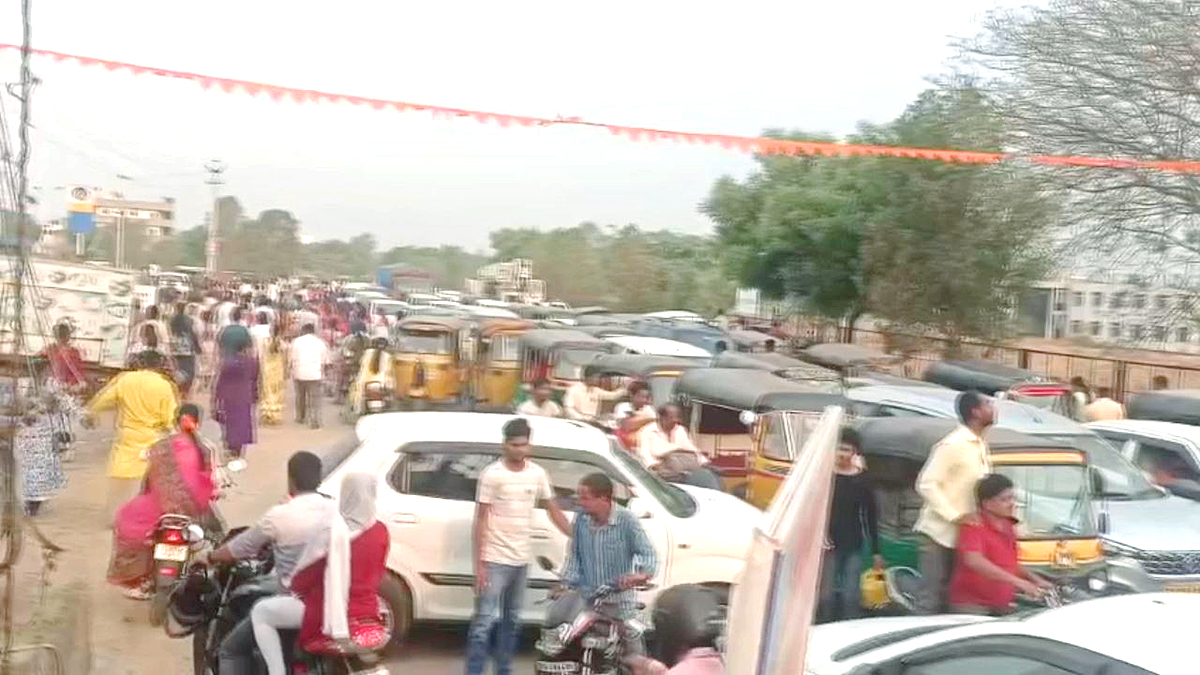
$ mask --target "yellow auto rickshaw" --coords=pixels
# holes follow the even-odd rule
[[[614,352],[617,346],[612,343],[579,331],[567,329],[542,329],[527,330],[521,337],[521,353],[522,381],[526,384],[531,384],[543,379],[549,382],[559,400],[570,385],[583,379],[583,368],[598,356]]]
[[[475,404],[487,407],[511,407],[521,384],[520,349],[520,337],[536,325],[531,322],[519,319],[489,318],[478,321],[476,348],[471,368],[472,378],[472,397]]]
[[[397,399],[402,409],[456,408],[460,405],[468,372],[471,353],[470,324],[458,317],[427,315],[418,315],[405,318],[398,323],[392,333],[392,343]]]
[[[757,413],[779,410],[813,412],[816,418],[829,405],[849,406],[840,389],[840,383],[802,383],[783,379],[763,370],[728,368],[696,368],[684,372],[674,384],[674,402],[679,405],[688,426],[689,434],[697,447],[708,456],[713,467],[721,476],[724,489],[734,494],[745,495],[750,490],[752,445],[762,432],[754,422]]]

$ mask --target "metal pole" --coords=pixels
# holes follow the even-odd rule
[[[227,167],[221,160],[214,159],[205,164],[205,168],[209,175],[206,183],[212,187],[212,209],[208,227],[208,233],[206,245],[206,271],[211,275],[217,271],[219,242],[218,201],[220,187],[224,182],[221,176]]]

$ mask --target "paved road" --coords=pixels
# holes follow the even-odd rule
[[[103,469],[112,428],[102,422],[99,431],[88,434],[80,443],[74,460],[68,467],[70,484],[65,492],[46,506],[38,521],[52,541],[67,548],[51,581],[56,585],[78,578],[88,580],[93,596],[93,672],[110,675],[156,673],[185,675],[191,672],[190,641],[170,639],[147,622],[147,604],[127,600],[103,581],[111,548],[111,537],[104,514],[105,489]],[[249,467],[237,477],[237,484],[218,504],[231,526],[249,522],[286,496],[285,460],[296,450],[321,448],[353,430],[334,421],[331,409],[327,409],[328,427],[314,431],[289,422],[281,427],[260,429],[260,442],[249,451]],[[404,647],[388,655],[387,662],[392,673],[444,675],[461,671],[463,664],[465,626],[417,627]],[[521,672],[532,672],[531,639],[526,639],[516,667]],[[203,430],[209,438],[219,438],[219,433],[208,423]]]

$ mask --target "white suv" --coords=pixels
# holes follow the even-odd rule
[[[389,573],[380,590],[395,619],[397,642],[415,621],[468,622],[474,607],[472,533],[477,479],[482,469],[500,456],[502,427],[510,415],[446,412],[372,414],[359,421],[356,430],[359,445],[324,481],[321,491],[334,496],[345,472],[370,472],[379,476],[378,516],[391,531],[391,547],[387,563]],[[614,482],[617,502],[637,513],[659,556],[654,589],[641,599],[649,605],[660,590],[679,584],[700,583],[727,588],[739,572],[761,511],[732,496],[716,491],[666,483],[648,471],[600,430],[585,424],[560,419],[530,417],[532,459],[547,471],[560,506],[569,514],[575,510],[575,489],[581,479],[592,472],[605,472]],[[544,512],[537,512],[532,556],[547,556],[561,568],[568,540],[555,529]],[[531,561],[523,622],[539,622],[544,608],[534,605],[557,580]]]

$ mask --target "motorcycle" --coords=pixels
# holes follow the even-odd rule
[[[537,653],[534,672],[547,675],[565,675],[579,673],[589,673],[597,675],[629,671],[621,659],[623,642],[632,638],[639,638],[645,633],[645,626],[638,619],[621,619],[617,614],[617,595],[621,590],[610,586],[602,586],[586,597],[577,590],[569,589],[552,598],[535,648]],[[542,569],[554,573],[554,565],[547,557],[539,556],[537,560]],[[644,585],[637,590],[649,590],[652,585]],[[646,605],[639,603],[638,609],[644,609]]]
[[[192,638],[193,671],[195,675],[219,675],[219,652],[221,644],[231,630],[248,616],[253,606],[258,600],[278,594],[281,588],[270,576],[274,561],[268,551],[257,558],[208,567],[193,567],[187,581],[173,594],[170,607],[173,624],[180,626],[182,630],[172,630],[170,623],[167,632],[171,638]],[[294,675],[387,675],[388,671],[381,663],[381,652],[391,636],[392,623],[386,615],[378,642],[369,645],[345,644],[330,652],[310,653],[296,648],[296,631],[279,631],[287,660],[287,672]],[[261,658],[255,658],[256,673],[266,675],[266,665]],[[247,528],[236,528],[227,539],[235,536]]]
[[[150,603],[149,620],[152,627],[163,624],[171,594],[187,575],[194,554],[203,548],[210,546],[224,536],[225,525],[215,504],[210,504],[208,516],[202,525],[186,515],[176,514],[164,514],[158,519],[151,538],[154,570],[153,583],[153,595]],[[244,462],[237,461],[224,466],[214,463],[214,482],[219,488],[218,495],[233,484],[232,475],[244,467]],[[198,435],[197,439],[208,453],[211,462],[215,462],[218,454],[213,445]]]

